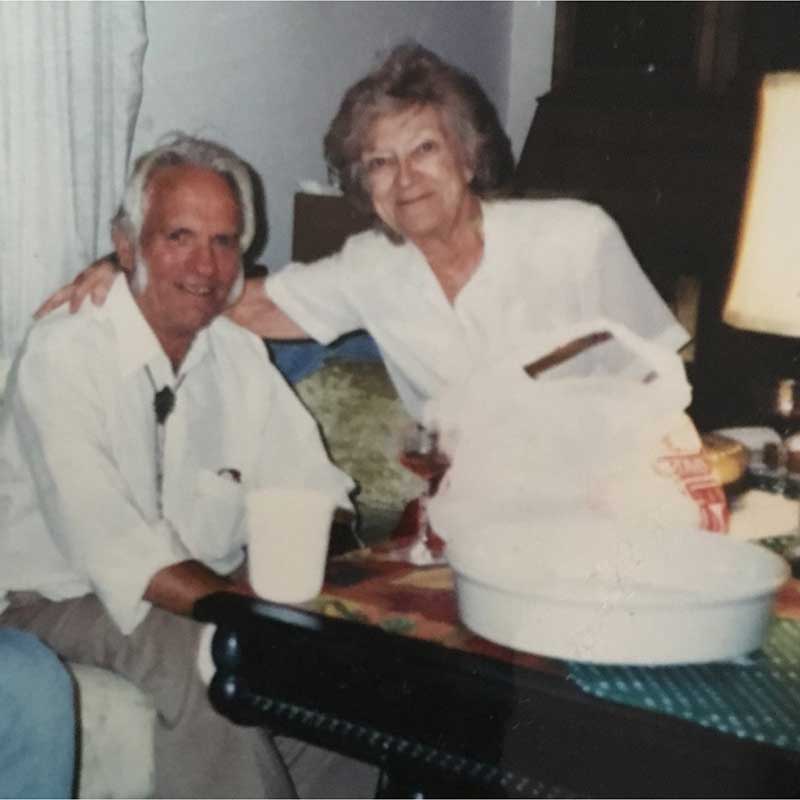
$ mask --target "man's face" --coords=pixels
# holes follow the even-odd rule
[[[224,310],[232,286],[240,271],[239,235],[241,226],[239,207],[231,187],[223,177],[208,169],[185,165],[161,168],[150,179],[145,195],[146,213],[139,241],[140,266],[148,269],[148,281],[144,290],[135,300],[173,362],[182,358],[196,333]]]

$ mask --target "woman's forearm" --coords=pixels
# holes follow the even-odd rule
[[[242,298],[225,313],[234,321],[262,338],[285,340],[291,340],[311,338],[306,331],[285,314],[268,296],[264,288],[264,278],[252,278],[247,280]]]

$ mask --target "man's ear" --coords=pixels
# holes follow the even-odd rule
[[[134,268],[135,261],[134,246],[129,236],[120,229],[115,227],[112,231],[112,239],[115,249],[119,265],[126,273],[132,273]]]

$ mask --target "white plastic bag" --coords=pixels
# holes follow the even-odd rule
[[[692,395],[680,357],[666,348],[643,339],[619,324],[600,319],[530,338],[499,364],[471,375],[463,384],[453,387],[426,407],[426,424],[437,429],[452,463],[435,497],[428,502],[432,526],[443,539],[451,539],[460,532],[500,523],[535,525],[537,520],[590,515],[644,531],[676,527],[701,527],[724,532],[728,517],[724,494],[702,456],[700,437],[685,412]],[[611,339],[532,378],[522,368],[565,344],[598,331],[609,331]]]

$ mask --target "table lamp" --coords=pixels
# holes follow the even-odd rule
[[[732,275],[722,313],[723,321],[734,327],[755,332],[800,338],[800,204],[796,204],[795,195],[800,187],[800,72],[780,72],[765,75],[760,86],[754,140]],[[788,463],[790,482],[800,484],[800,451],[793,453],[796,436],[791,435],[800,429],[800,381],[799,376],[778,378],[766,393],[770,407],[763,409],[770,412],[781,435],[787,439],[783,457]]]
[[[796,204],[795,195],[800,188],[800,72],[780,72],[765,76],[760,87],[754,143],[732,277],[723,311],[723,321],[735,327],[763,333],[800,337],[800,205]]]

